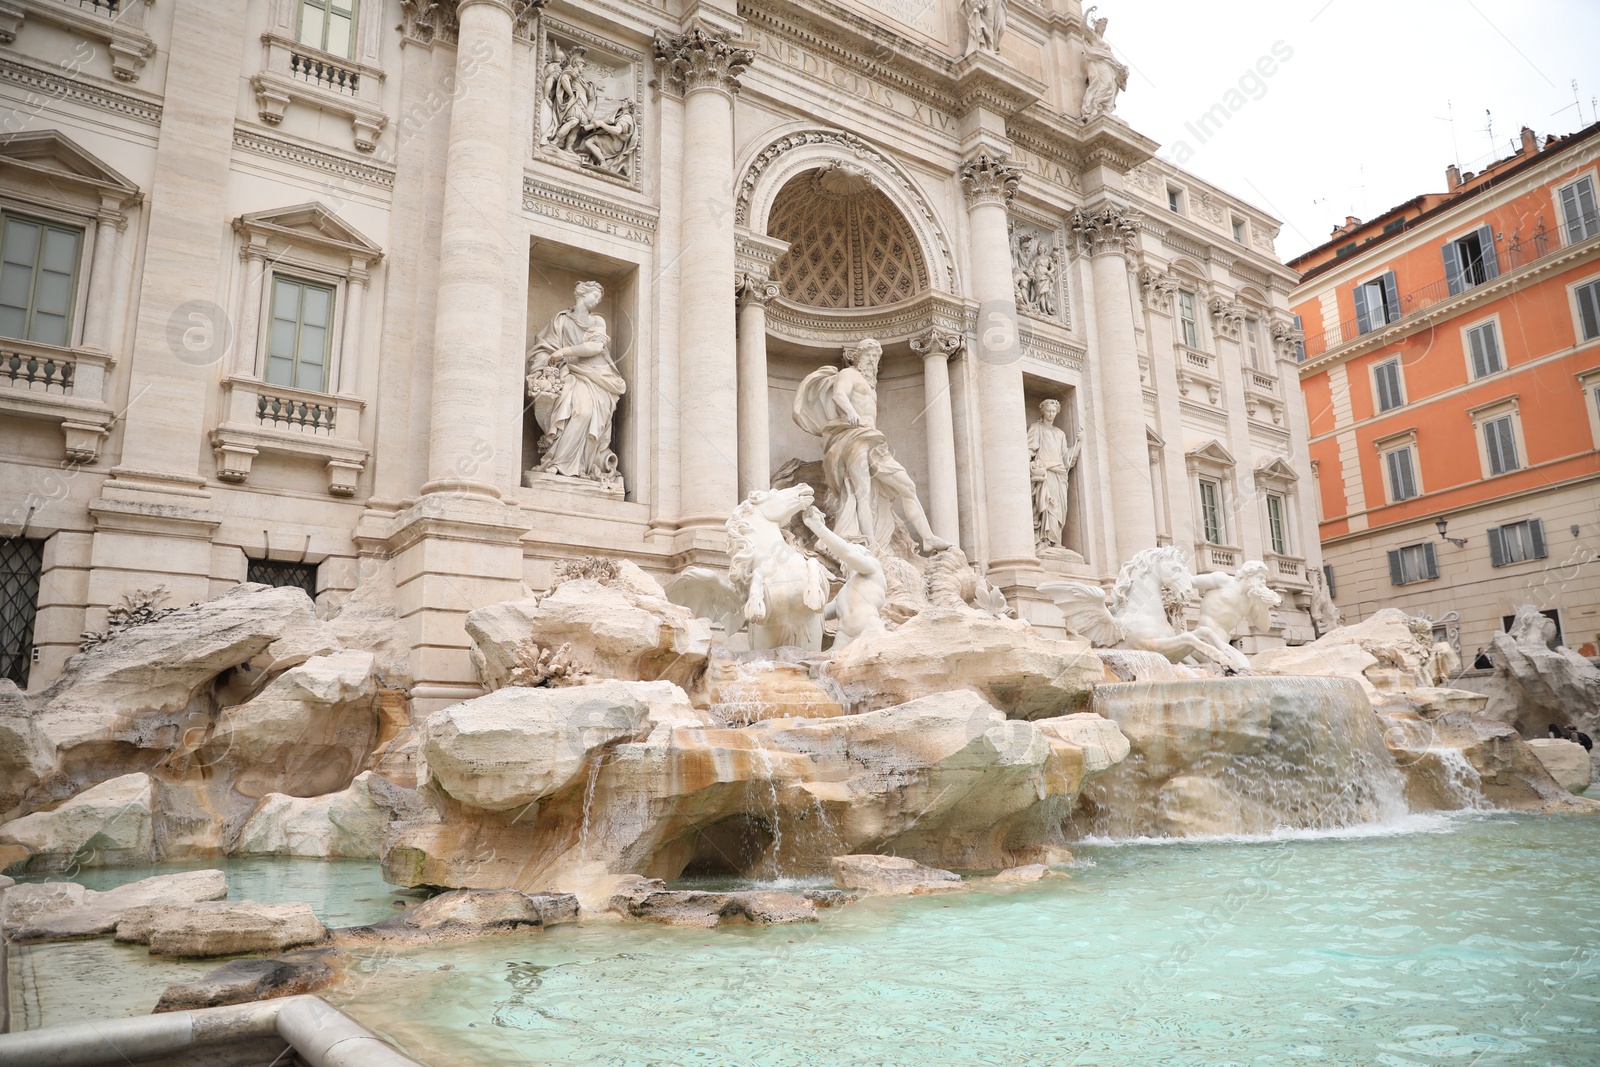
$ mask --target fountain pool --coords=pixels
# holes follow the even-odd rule
[[[1600,819],[1468,814],[1410,819],[1401,826],[1261,839],[1080,844],[1071,877],[955,895],[869,900],[824,913],[816,926],[690,930],[604,922],[362,959],[345,984],[322,995],[418,1057],[435,1064],[952,1064],[1213,1064],[1308,1061],[1388,1064],[1600,1064]],[[301,883],[322,880],[324,907],[388,908],[390,899],[360,877],[346,864],[280,863]],[[60,987],[71,978],[52,968],[59,1023],[69,1000],[104,1015],[105,968],[72,998]],[[98,942],[106,961],[139,954]]]

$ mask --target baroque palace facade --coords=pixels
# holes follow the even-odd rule
[[[248,580],[303,584],[331,609],[365,582],[391,583],[412,649],[413,698],[428,707],[477,692],[462,617],[472,607],[548,587],[557,563],[595,553],[628,558],[663,579],[692,565],[726,566],[728,513],[746,492],[816,470],[823,447],[794,415],[802,382],[864,338],[880,342],[876,421],[918,492],[933,537],[957,543],[1026,619],[1059,630],[1061,613],[1036,587],[1055,577],[1107,581],[1136,550],[1174,543],[1204,572],[1262,558],[1285,601],[1265,642],[1310,640],[1321,563],[1288,295],[1296,278],[1273,253],[1274,219],[1154,157],[1156,146],[1113,114],[1127,74],[1077,0],[763,2],[424,0],[8,0],[0,6],[0,203],[5,225],[0,304],[0,410],[7,676],[43,685],[127,594],[159,586],[180,605]],[[1053,440],[1055,503],[1035,508],[1042,440]]]

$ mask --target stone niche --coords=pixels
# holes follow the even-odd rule
[[[1085,423],[1077,386],[1024,374],[1024,391],[1026,406],[1026,423],[1030,426],[1040,418],[1040,404],[1047,399],[1055,399],[1062,405],[1055,423],[1071,440],[1081,427],[1085,432],[1086,442],[1090,432]],[[1085,498],[1082,476],[1091,469],[1084,448],[1070,476],[1068,515],[1063,534],[1064,548],[1082,558],[1076,560],[1067,555],[1057,559],[1041,557],[1048,569],[1074,572],[1073,564],[1081,564],[1088,555],[1086,545],[1086,524],[1083,510]]]
[[[535,238],[530,249],[526,331],[523,345],[524,355],[540,330],[560,311],[573,307],[575,286],[584,281],[598,281],[605,291],[594,311],[605,319],[611,342],[611,357],[616,370],[626,382],[626,393],[619,399],[613,419],[611,449],[616,453],[623,489],[604,490],[599,483],[561,476],[532,474],[540,464],[539,443],[542,432],[525,393],[523,397],[522,457],[523,485],[565,488],[575,492],[631,500],[636,499],[634,472],[641,469],[640,441],[634,413],[641,406],[638,301],[638,266],[584,250]]]

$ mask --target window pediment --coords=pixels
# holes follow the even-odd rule
[[[13,135],[0,144],[0,166],[45,178],[56,184],[64,183],[112,197],[124,205],[135,202],[141,198],[139,186],[55,129]]]
[[[355,259],[374,261],[383,256],[381,247],[319,204],[314,202],[291,207],[247,214],[235,220],[235,230],[248,237],[259,236],[267,239],[276,238],[291,245],[344,253]]]
[[[1190,467],[1233,468],[1236,462],[1231,452],[1215,439],[1211,439],[1185,453],[1185,457]]]
[[[1277,487],[1287,487],[1298,481],[1298,474],[1282,456],[1270,458],[1256,465],[1254,469],[1254,478],[1258,485]]]

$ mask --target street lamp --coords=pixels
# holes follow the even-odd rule
[[[1441,516],[1436,521],[1435,525],[1441,540],[1448,542],[1459,548],[1466,546],[1468,540],[1461,538],[1455,538],[1447,536],[1447,519]]]

